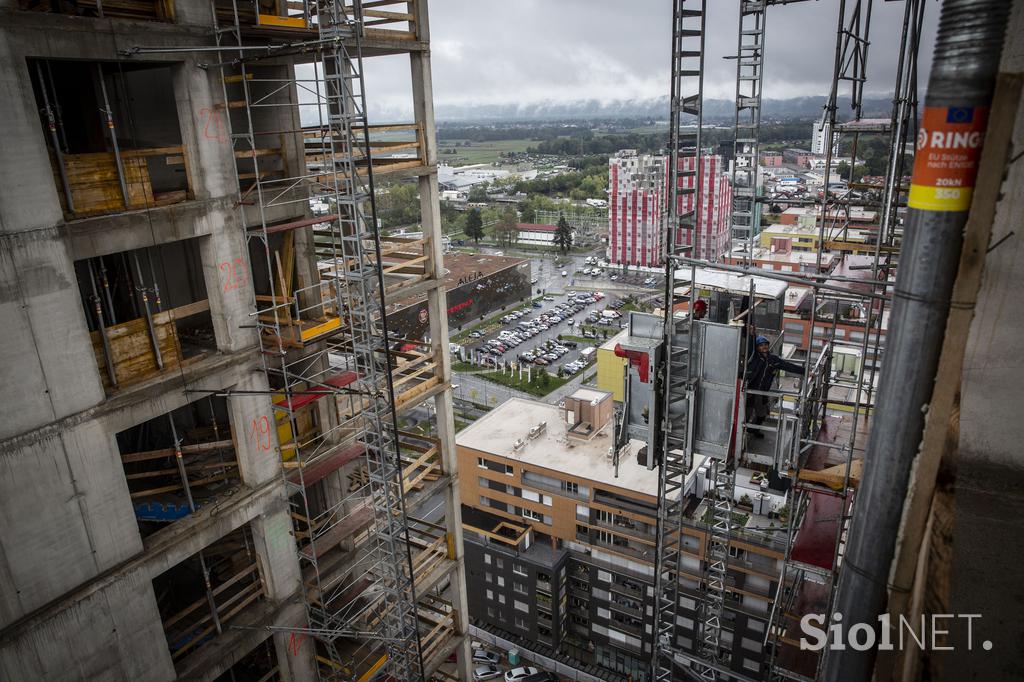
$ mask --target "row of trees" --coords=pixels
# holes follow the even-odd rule
[[[519,235],[517,210],[510,206],[506,206],[502,211],[493,229],[493,236],[498,244],[505,247],[513,246],[517,243]],[[464,234],[478,244],[486,235],[483,218],[480,209],[474,208],[467,213],[465,221]],[[573,244],[573,232],[565,217],[560,215],[554,234],[554,242],[563,253],[567,253]]]

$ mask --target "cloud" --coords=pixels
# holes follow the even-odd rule
[[[626,3],[603,0],[435,0],[429,4],[434,95],[436,105],[524,105],[591,100],[607,102],[657,98],[668,95],[671,39],[671,0],[648,0]],[[809,2],[768,8],[764,97],[776,99],[826,95],[833,71],[838,2]],[[725,58],[736,52],[737,2],[708,1],[704,97],[732,99],[735,95],[736,61]],[[891,92],[905,3],[874,2],[867,92]],[[366,68],[369,105],[376,118],[410,116],[408,61],[405,57],[368,58]],[[926,83],[939,4],[928,2],[921,58],[921,84]]]

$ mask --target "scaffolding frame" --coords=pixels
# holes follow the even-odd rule
[[[730,533],[729,507],[733,494],[735,465],[746,455],[748,425],[775,434],[775,466],[792,480],[786,500],[790,508],[783,559],[765,633],[766,673],[770,679],[810,680],[819,673],[826,657],[820,656],[810,677],[788,669],[778,654],[785,644],[787,615],[793,609],[801,583],[807,579],[826,585],[826,617],[831,615],[857,478],[859,431],[870,417],[874,384],[882,349],[883,320],[900,243],[899,211],[905,205],[907,188],[900,183],[908,161],[907,140],[916,127],[917,60],[924,9],[923,0],[907,0],[891,116],[888,125],[863,126],[860,118],[866,73],[872,0],[840,0],[833,79],[823,121],[830,135],[826,151],[825,185],[820,199],[809,202],[820,207],[815,275],[795,276],[752,268],[752,251],[758,204],[756,176],[766,6],[788,2],[740,0],[733,192],[732,238],[748,240],[743,267],[706,263],[669,248],[667,264],[664,356],[663,461],[659,494],[659,525],[664,524],[679,505],[667,496],[675,476],[669,454],[676,446],[692,458],[685,435],[693,429],[693,373],[690,367],[673,361],[677,353],[692,361],[689,315],[676,319],[672,304],[692,303],[697,295],[696,266],[756,276],[802,285],[811,290],[807,355],[798,390],[753,391],[740,382],[732,457],[709,462],[709,508],[698,655],[676,651],[667,656],[688,679],[746,679],[732,670],[718,648]],[[848,239],[851,196],[833,196],[828,187],[835,145],[842,135],[853,135],[852,176],[860,134],[888,134],[889,155],[881,191],[881,218],[866,278],[821,275],[820,266],[824,250]],[[808,512],[812,494],[838,497],[839,511],[827,569],[799,562],[793,555],[794,543]],[[663,649],[671,648],[673,629],[665,622],[672,599],[677,600],[664,576],[677,576],[675,548],[663,525],[659,537],[658,679],[673,679],[673,667],[661,665]],[[747,424],[745,405],[748,393],[765,395],[772,403],[767,426]],[[819,438],[840,410],[850,411],[848,432],[828,442]],[[843,81],[848,82],[854,121],[845,124],[838,122],[838,92]],[[676,269],[685,267],[691,271],[689,294],[674,295]],[[847,350],[859,359],[855,372],[842,374],[833,359]],[[680,106],[674,58],[671,135],[675,134]],[[859,326],[860,341],[841,339],[840,323],[851,329]],[[673,384],[673,371],[685,366],[688,381]],[[751,314],[756,303],[751,281],[750,307],[738,317]],[[831,465],[827,476],[820,472],[822,453]],[[785,327],[772,344],[782,345]],[[685,338],[674,332],[685,324]],[[676,187],[674,156],[671,186]],[[744,163],[751,165],[743,184]],[[812,452],[819,460],[808,468]],[[745,370],[746,348],[739,362]],[[680,424],[681,411],[691,416]],[[674,37],[674,57],[680,46]],[[691,391],[677,390],[684,383]]]
[[[308,627],[298,629],[316,638],[320,679],[345,679],[346,661],[337,648],[341,637],[383,643],[387,659],[380,668],[403,680],[423,678],[423,665],[396,414],[391,354],[385,316],[385,286],[381,239],[378,234],[361,47],[365,23],[361,0],[303,4],[302,16],[287,17],[316,32],[317,39],[301,43],[300,52],[313,52],[313,79],[299,79],[290,64],[263,66],[265,58],[245,43],[239,0],[231,0],[231,25],[217,26],[217,6],[212,2],[217,48],[238,53],[232,61],[220,63],[225,106],[243,110],[240,127],[226,115],[234,154],[243,222],[256,223],[244,233],[250,253],[263,254],[270,296],[254,295],[255,319],[263,367],[274,398],[275,425],[286,461],[282,471],[292,510]],[[312,170],[303,162],[298,173],[275,167],[261,142],[273,137],[294,139],[303,154],[309,132],[301,126],[301,111],[315,108],[321,167]],[[292,263],[271,256],[270,236],[279,233],[294,241],[301,234],[314,244],[319,262],[313,283],[290,292]],[[366,465],[366,481],[348,495],[330,501],[315,488],[320,479],[311,468],[338,460],[360,460]],[[364,533],[368,535],[346,577],[330,574],[336,566],[321,562],[325,552],[343,538]],[[262,127],[263,114],[281,107],[294,108],[292,124],[283,129]],[[282,223],[276,216],[283,210],[308,215],[311,200],[328,205],[329,214]],[[338,406],[341,397],[349,399],[347,414]],[[298,91],[304,92],[313,102],[299,102]]]
[[[706,0],[673,0],[673,41],[671,63],[668,218],[664,242],[666,255],[665,314],[663,325],[663,369],[656,381],[661,380],[663,425],[661,437],[652,443],[650,456],[660,458],[658,501],[657,570],[655,575],[656,633],[654,672],[657,681],[673,680],[680,666],[675,649],[675,633],[680,593],[678,577],[682,562],[685,501],[682,495],[686,476],[692,464],[692,436],[689,428],[692,394],[690,362],[691,340],[689,318],[675,319],[672,306],[676,257],[689,251],[684,236],[688,233],[691,244],[699,221],[702,188],[700,181]],[[721,611],[709,610],[705,619],[716,623]],[[712,645],[717,649],[717,634]]]

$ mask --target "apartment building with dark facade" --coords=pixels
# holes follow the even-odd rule
[[[637,441],[620,459],[617,472],[611,456],[613,399],[610,393],[582,387],[559,406],[523,399],[511,399],[457,434],[469,612],[474,625],[523,649],[558,660],[604,679],[648,680],[654,645],[655,565],[658,473],[636,463]],[[722,641],[723,653],[732,668],[756,679],[764,674],[766,657],[763,649],[782,557],[781,540],[773,540],[768,513],[750,515],[732,543]],[[698,645],[699,603],[704,564],[706,461],[698,455],[686,485],[687,515],[694,525],[684,536],[686,572],[679,576],[683,592],[675,642],[681,652],[693,652]],[[737,489],[746,494],[754,491],[741,485]]]

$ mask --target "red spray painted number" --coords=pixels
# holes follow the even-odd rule
[[[288,646],[288,650],[292,656],[298,656],[302,645],[307,636],[306,634],[302,634],[296,635],[296,633],[291,633]]]
[[[231,291],[240,289],[246,285],[247,281],[245,270],[245,264],[243,258],[239,257],[231,261],[227,261],[220,263],[219,268],[224,279],[223,292],[226,293]]]
[[[269,418],[266,415],[252,419],[250,430],[250,437],[257,449],[263,451],[268,451],[272,449],[271,430]]]

